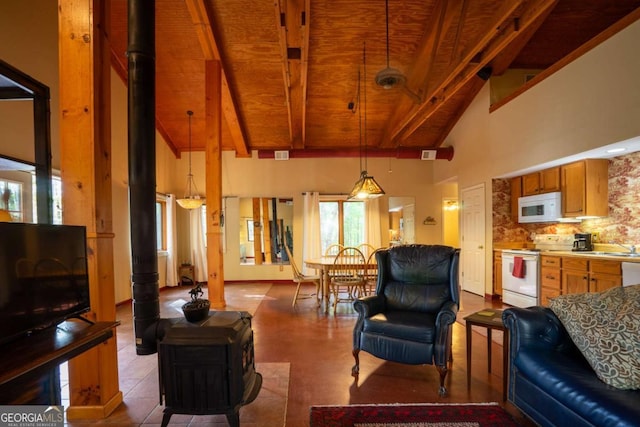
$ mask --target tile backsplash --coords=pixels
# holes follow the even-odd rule
[[[640,244],[640,151],[610,159],[609,164],[609,216],[604,218],[585,220],[580,223],[544,223],[522,224],[512,221],[511,216],[511,196],[509,179],[493,179],[492,197],[493,201],[493,242],[515,242],[532,241],[532,234],[552,234],[599,233],[599,241],[603,243],[614,242],[630,244]]]

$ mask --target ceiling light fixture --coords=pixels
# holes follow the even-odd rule
[[[373,176],[368,175],[367,170],[367,154],[366,115],[367,109],[366,84],[367,80],[366,75],[366,42],[363,45],[363,74],[362,79],[364,82],[364,86],[362,90],[363,100],[363,108],[358,108],[359,120],[359,136],[360,158],[360,178],[358,179],[348,197],[349,200],[354,199],[363,200],[377,198],[385,194],[384,190],[380,186],[375,180]],[[361,79],[360,72],[358,72],[358,84],[357,103],[360,104],[361,84]],[[363,166],[363,158],[362,153],[363,139],[364,141],[364,169]]]
[[[386,68],[380,71],[376,75],[375,80],[377,84],[385,89],[390,89],[396,86],[405,84],[406,79],[402,72],[396,68],[390,67],[389,28],[389,15],[388,0],[385,0],[386,32]]]
[[[192,137],[191,122],[193,111],[188,110],[187,113],[189,117],[189,171],[186,188],[185,197],[177,200],[178,205],[183,208],[189,210],[196,209],[202,206],[204,201],[197,193],[197,188],[194,181],[192,172],[191,151],[191,143]]]

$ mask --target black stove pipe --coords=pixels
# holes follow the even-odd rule
[[[133,296],[133,310],[136,351],[138,355],[154,354],[157,350],[156,336],[151,337],[150,331],[157,330],[159,319],[159,294],[156,240],[156,224],[155,209],[156,195],[155,114],[155,0],[128,0],[128,125],[129,191]]]

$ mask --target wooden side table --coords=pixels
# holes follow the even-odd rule
[[[503,331],[503,400],[507,399],[508,369],[508,331],[505,327],[502,320],[502,310],[492,309],[486,309],[474,313],[464,318],[466,325],[467,364],[467,381],[468,387],[470,387],[471,373],[471,363],[472,345],[471,347],[472,326],[486,327],[487,331],[488,373],[491,373],[491,355],[492,329]]]

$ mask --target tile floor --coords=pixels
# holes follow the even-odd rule
[[[502,378],[501,335],[495,332],[492,348],[492,373],[487,372],[486,339],[474,339],[471,386],[467,389],[465,331],[463,318],[469,314],[487,307],[502,308],[500,304],[463,291],[462,305],[454,331],[453,355],[454,365],[447,378],[448,396],[438,396],[438,374],[434,366],[411,366],[382,361],[366,353],[360,354],[360,377],[357,384],[350,374],[353,363],[351,352],[352,329],[357,315],[349,305],[339,305],[336,315],[327,315],[316,307],[315,298],[301,299],[294,309],[291,304],[295,287],[291,284],[249,283],[232,283],[225,287],[226,309],[252,312],[257,370],[265,377],[258,399],[240,409],[241,427],[308,427],[310,406],[370,403],[463,402],[499,402],[523,425],[530,425],[511,404],[502,401]],[[120,386],[125,402],[105,420],[75,420],[67,423],[71,427],[78,427],[97,424],[124,427],[160,425],[163,407],[159,405],[157,367],[157,356],[137,356],[135,352],[130,303],[117,308],[117,317],[121,324],[117,331]],[[160,297],[161,317],[181,317],[180,307],[189,297],[186,286],[161,290]],[[170,426],[209,427],[228,425],[224,415],[199,416],[173,415]],[[67,377],[62,369],[63,399],[68,395]],[[313,291],[310,286],[303,289],[302,293]],[[473,330],[480,337],[482,330]]]

